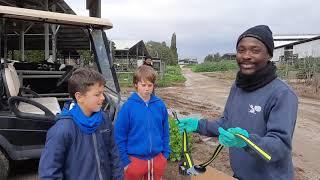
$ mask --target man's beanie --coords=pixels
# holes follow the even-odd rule
[[[257,39],[263,43],[266,47],[270,56],[273,56],[274,44],[272,33],[272,32],[268,26],[264,25],[260,25],[250,28],[241,34],[238,39],[237,42],[236,46],[238,46],[238,45],[241,40],[242,39],[246,37],[253,37]]]

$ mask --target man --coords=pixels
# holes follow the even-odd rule
[[[153,67],[153,62],[151,56],[146,56],[143,62],[143,65],[145,65]]]
[[[237,53],[236,58],[240,69],[237,75],[235,82],[232,87],[222,117],[215,121],[193,118],[189,118],[181,119],[179,126],[180,130],[186,129],[188,132],[195,131],[203,135],[210,136],[219,136],[219,142],[223,145],[229,148],[231,166],[234,172],[234,177],[243,180],[288,180],[294,179],[294,172],[291,153],[292,149],[292,138],[296,122],[298,103],[297,97],[291,88],[277,77],[276,72],[276,66],[269,60],[272,58],[274,46],[272,33],[268,26],[260,25],[249,29],[239,36],[236,46]],[[241,134],[247,137],[252,141],[271,155],[272,159],[268,162],[262,158],[241,139],[234,134]]]

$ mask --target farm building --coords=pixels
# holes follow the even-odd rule
[[[275,47],[273,56],[272,61],[278,62],[281,61],[288,61],[301,58],[310,57],[320,57],[320,35],[285,35],[283,36],[274,36],[274,39]]]
[[[113,51],[114,63],[115,67],[118,72],[122,72],[131,71],[135,70],[138,66],[143,64],[143,58],[150,55],[146,48],[146,46],[143,40],[112,40]],[[158,58],[152,57],[153,62],[153,66],[157,71],[161,73],[163,72],[165,67],[164,62],[162,62],[160,58],[156,57]]]
[[[225,60],[235,60],[236,58],[236,53],[226,53],[222,55],[221,58]]]
[[[117,71],[129,71],[135,69],[138,65],[138,60],[142,61],[145,56],[149,55],[144,42],[142,41],[144,40],[112,40],[112,45],[114,50],[113,53],[115,67]]]
[[[178,62],[179,65],[196,64],[198,64],[197,58],[185,58],[183,59],[179,59]]]

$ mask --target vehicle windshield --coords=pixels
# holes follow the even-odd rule
[[[94,47],[95,56],[96,56],[95,60],[97,69],[102,73],[106,80],[106,84],[107,88],[111,90],[113,92],[119,93],[120,92],[120,88],[118,82],[115,70],[112,64],[113,64],[110,54],[109,45],[108,41],[104,32],[105,31],[97,30],[93,30],[90,32],[92,40],[92,43]]]

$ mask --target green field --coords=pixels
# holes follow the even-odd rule
[[[236,70],[238,69],[238,65],[237,65],[236,61],[224,60],[225,61],[213,62],[203,63],[196,65],[190,66],[193,72],[208,72],[225,71]]]
[[[161,78],[161,74],[158,75],[158,79],[156,83],[158,87],[165,87],[169,86],[178,85],[185,82],[186,80],[184,76],[182,75],[180,66],[175,65],[177,66],[167,66],[164,74]],[[120,86],[123,87],[132,87],[132,84],[133,72],[127,72],[123,73],[117,73],[118,78]]]

